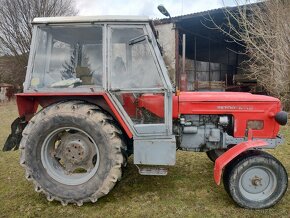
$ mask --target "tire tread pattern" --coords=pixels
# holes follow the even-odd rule
[[[20,164],[24,167],[26,179],[33,182],[35,189],[35,191],[44,193],[49,201],[55,200],[60,201],[62,205],[66,205],[69,203],[74,203],[80,206],[85,202],[96,202],[100,198],[108,194],[119,180],[121,179],[123,166],[126,166],[126,161],[128,159],[124,156],[127,147],[122,139],[122,132],[112,117],[97,106],[80,101],[69,101],[67,102],[60,102],[47,107],[38,112],[29,122],[23,132],[23,136],[20,145]],[[58,196],[54,196],[48,191],[43,189],[39,184],[35,178],[36,174],[26,163],[26,147],[29,142],[29,136],[34,129],[38,127],[38,123],[50,116],[57,116],[63,113],[72,113],[76,115],[86,115],[89,119],[101,124],[107,138],[111,146],[110,157],[113,161],[111,168],[101,187],[94,193],[92,195],[82,199],[63,199]]]

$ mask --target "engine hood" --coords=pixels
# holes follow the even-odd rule
[[[261,95],[257,95],[249,93],[239,92],[180,92],[179,97],[179,102],[279,102],[279,99],[273,97]]]

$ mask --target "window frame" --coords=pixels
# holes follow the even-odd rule
[[[162,135],[167,136],[172,134],[172,88],[171,84],[164,74],[164,69],[166,70],[165,66],[159,65],[161,64],[159,61],[161,57],[158,47],[152,32],[147,24],[127,25],[116,25],[112,24],[107,26],[108,38],[108,43],[107,47],[108,51],[108,73],[107,71],[108,79],[108,89],[110,94],[110,98],[114,101],[119,111],[125,119],[128,124],[132,127],[135,136],[139,137],[143,137],[156,135],[160,136]],[[146,35],[147,33],[151,40],[151,42],[148,41],[147,36],[146,39],[156,68],[159,76],[162,82],[163,87],[159,88],[140,88],[120,89],[114,90],[111,86],[111,81],[110,79],[112,75],[111,70],[112,46],[112,28],[140,28],[140,26],[143,26],[143,30]],[[117,98],[114,93],[120,93],[118,92],[145,93],[160,93],[164,95],[164,122],[155,124],[134,124],[133,122]]]

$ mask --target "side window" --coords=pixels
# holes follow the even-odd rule
[[[116,93],[115,96],[122,106],[127,114],[130,118],[134,124],[157,124],[165,122],[164,117],[164,93],[141,93],[133,92],[135,93],[123,92],[121,93]]]
[[[80,27],[66,26],[68,27],[53,26],[51,27],[43,27],[39,29],[37,43],[30,87],[35,89],[42,88],[72,88],[90,85],[97,86],[102,86],[103,70],[103,29],[101,26],[89,27],[84,26]]]
[[[151,40],[142,27],[142,26],[138,27],[112,27],[111,30],[110,59],[110,77],[112,93],[127,116],[135,127],[137,132],[139,132],[138,126],[143,125],[152,126],[165,123],[165,103],[164,92],[162,89],[164,85],[159,73],[159,66],[156,65],[153,51],[151,43]],[[147,130],[151,132],[166,131],[159,126],[157,129],[151,128]],[[140,127],[141,132],[145,130]]]
[[[113,28],[111,33],[112,37],[110,64],[111,68],[111,89],[127,89],[150,88],[159,88],[163,87],[162,81],[158,73],[158,69],[155,62],[153,57],[149,46],[150,40],[148,36],[144,32],[143,28]]]

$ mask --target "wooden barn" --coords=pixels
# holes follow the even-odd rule
[[[170,18],[163,19],[154,21],[155,28],[158,33],[158,39],[163,51],[163,55],[172,81],[180,90],[197,91],[209,90],[216,91],[249,91],[255,93],[262,92],[257,89],[256,81],[249,80],[245,75],[247,73],[246,66],[242,66],[243,61],[247,58],[243,53],[244,48],[240,45],[234,42],[227,36],[220,31],[213,28],[214,24],[209,19],[213,19],[218,26],[223,25],[226,21],[225,11],[222,8],[208,11]],[[235,6],[226,9],[233,11],[238,9]]]

